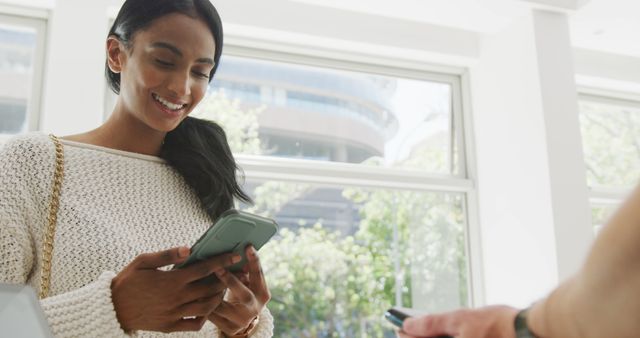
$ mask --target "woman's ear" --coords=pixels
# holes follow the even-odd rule
[[[125,54],[125,49],[123,43],[119,39],[114,36],[109,36],[106,43],[107,59],[108,65],[111,71],[115,73],[121,73]]]

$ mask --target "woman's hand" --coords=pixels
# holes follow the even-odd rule
[[[189,248],[181,247],[155,253],[140,254],[114,278],[111,285],[113,302],[120,325],[126,332],[137,330],[158,331],[167,333],[177,331],[199,331],[209,315],[222,301],[226,286],[216,278],[209,278],[214,272],[240,261],[240,256],[227,254],[202,261],[181,269],[166,271],[159,270],[158,268],[183,262],[189,254]]]
[[[262,310],[271,297],[262,270],[256,250],[253,246],[249,246],[245,249],[248,262],[244,268],[245,273],[238,276],[228,272],[224,269],[220,269],[215,273],[218,277],[228,288],[229,296],[209,315],[209,319],[227,336],[233,336],[243,333]]]
[[[451,336],[457,338],[515,338],[514,320],[518,312],[517,309],[505,306],[491,306],[472,310],[460,310],[448,313],[413,317],[408,318],[404,321],[402,331],[397,334],[402,338],[412,338],[435,337],[445,335]]]

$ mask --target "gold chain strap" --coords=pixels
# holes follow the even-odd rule
[[[39,295],[40,300],[48,296],[50,283],[51,267],[55,231],[57,220],[57,215],[60,202],[60,196],[63,178],[64,178],[64,150],[62,145],[56,135],[49,135],[55,146],[55,153],[56,159],[51,200],[50,201],[49,213],[47,219],[47,225],[44,236],[43,241],[41,284]]]

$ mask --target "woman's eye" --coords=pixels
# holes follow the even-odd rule
[[[210,78],[209,77],[209,75],[201,72],[196,71],[192,72],[198,77],[206,79]]]
[[[167,67],[172,66],[174,65],[170,62],[169,62],[159,59],[154,60],[159,64],[159,65]]]

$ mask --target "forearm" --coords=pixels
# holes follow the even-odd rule
[[[105,272],[95,281],[81,288],[41,300],[41,304],[50,326],[56,337],[127,337],[117,320],[116,315],[111,299],[110,284],[114,274],[110,272]]]
[[[587,337],[582,334],[580,326],[575,313],[576,308],[574,304],[576,295],[576,283],[577,276],[558,286],[550,295],[534,304],[529,311],[527,322],[530,329],[537,337],[544,338],[554,338],[556,337],[569,338]]]
[[[533,306],[529,318],[531,329],[541,337],[549,338],[562,337],[635,337],[640,331],[640,323],[637,319],[637,315],[640,311],[640,189],[637,189],[603,229],[594,244],[584,266],[577,275],[563,283],[546,298]]]

